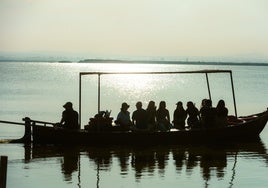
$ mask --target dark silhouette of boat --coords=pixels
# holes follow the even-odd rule
[[[144,145],[148,144],[152,145],[163,144],[196,143],[209,142],[218,143],[232,142],[244,140],[251,140],[258,139],[259,135],[266,125],[268,118],[268,111],[265,112],[240,118],[241,122],[223,127],[219,128],[203,129],[181,130],[172,129],[168,132],[162,132],[158,131],[154,132],[136,131],[137,132],[127,131],[92,131],[80,130],[76,131],[65,129],[56,129],[53,127],[38,125],[31,125],[32,129],[32,139],[33,143],[50,144],[83,144],[88,145],[111,144],[140,144]],[[23,139],[16,141],[21,142],[27,141],[27,134]],[[36,121],[28,119],[29,122],[36,123]]]
[[[46,126],[49,124],[53,125],[54,123],[32,120],[29,118],[24,118],[25,123],[14,123],[12,124],[21,124],[25,125],[25,135],[20,139],[10,141],[13,142],[31,142],[39,144],[83,144],[88,145],[111,144],[148,144],[152,145],[159,144],[164,144],[195,143],[208,142],[219,143],[234,142],[238,140],[247,140],[258,139],[259,135],[266,125],[268,118],[268,110],[261,113],[245,116],[237,117],[237,112],[236,107],[232,74],[232,70],[201,70],[199,71],[167,72],[81,72],[79,76],[79,116],[81,113],[81,77],[85,75],[98,75],[98,112],[100,112],[100,76],[107,74],[205,74],[207,82],[209,97],[211,100],[211,94],[209,86],[208,74],[217,73],[229,73],[231,80],[233,98],[235,114],[227,126],[219,127],[204,129],[179,130],[173,129],[167,132],[153,131],[155,132],[143,131],[122,131],[115,129],[106,130],[98,129],[92,130],[90,131],[82,129],[76,130],[71,130],[60,128],[56,128],[52,126]],[[12,122],[0,121],[3,123],[13,123]],[[79,122],[81,122],[81,117],[79,117]]]

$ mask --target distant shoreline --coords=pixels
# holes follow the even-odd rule
[[[261,63],[243,62],[240,63],[236,62],[214,62],[196,61],[175,61],[161,60],[163,61],[157,60],[111,60],[93,59],[85,59],[87,60],[82,60],[77,63],[120,63],[125,64],[129,63],[138,64],[173,64],[192,65],[229,65],[254,66],[268,66],[268,63]]]
[[[39,60],[17,60],[3,59],[1,60],[0,61],[1,63],[6,62],[26,62],[24,63],[31,62],[35,62],[39,63],[43,62],[52,63],[105,63],[109,64],[112,63],[131,64],[164,64],[193,65],[216,65],[221,66],[225,65],[238,66],[268,66],[268,63],[263,63],[243,62],[215,62],[195,61],[181,61],[161,60],[116,60],[110,59],[112,60],[106,59],[88,59],[77,61],[64,60],[54,61],[50,60],[50,61],[43,60],[45,61]]]

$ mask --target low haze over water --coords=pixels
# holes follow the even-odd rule
[[[21,144],[0,143],[0,155],[7,155],[9,159],[7,177],[7,187],[109,187],[214,187],[267,187],[268,165],[268,131],[267,126],[261,134],[259,142],[219,146],[211,145],[178,145],[143,147],[122,147],[118,146],[100,147],[85,147],[25,146]],[[103,63],[86,63],[0,62],[0,120],[4,120],[20,122],[22,118],[27,116],[33,119],[52,122],[60,121],[64,102],[73,101],[74,109],[78,111],[79,106],[79,72],[94,71],[114,71],[118,72],[127,71],[143,72],[160,71],[182,71],[212,69],[229,69],[233,71],[233,75],[238,115],[246,115],[265,111],[268,106],[268,66],[201,65],[159,64],[124,64],[115,62],[107,64]],[[101,110],[111,110],[111,116],[115,118],[120,109],[122,101],[130,104],[129,112],[134,112],[136,101],[142,101],[145,109],[150,100],[154,100],[157,106],[163,99],[167,104],[171,117],[178,101],[182,101],[185,108],[187,101],[192,100],[199,109],[202,98],[208,98],[205,75],[102,75],[101,80],[101,97],[100,106]],[[97,76],[82,77],[82,116],[81,123],[82,127],[88,123],[88,119],[97,113]],[[229,114],[234,114],[232,94],[229,75],[221,74],[210,74],[209,78],[213,105],[215,106],[220,99],[224,99],[229,110]],[[20,138],[24,133],[24,127],[14,125],[0,124],[0,140]]]

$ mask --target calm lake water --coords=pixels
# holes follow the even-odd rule
[[[8,155],[7,187],[97,187],[101,188],[106,187],[200,187],[267,187],[268,183],[268,128],[266,127],[260,135],[260,141],[252,143],[244,143],[220,146],[214,144],[208,145],[178,145],[143,147],[122,147],[118,146],[94,147],[26,146],[22,144],[0,144],[0,155]],[[174,65],[152,64],[112,64],[44,63],[0,62],[0,120],[4,120],[20,122],[22,118],[27,116],[32,119],[53,122],[60,121],[63,103],[71,100],[78,111],[79,81],[79,72],[92,71],[182,71],[206,69],[231,69],[233,74],[238,115],[246,115],[264,111],[268,106],[268,66],[224,66],[202,65]],[[105,75],[101,77],[101,110],[112,110],[111,116],[116,117],[123,101],[130,104],[129,112],[134,112],[136,101],[142,101],[145,109],[150,100],[155,100],[157,105],[161,100],[165,100],[171,116],[176,107],[175,103],[180,100],[185,104],[190,100],[199,108],[202,99],[208,97],[205,75]],[[97,76],[87,76],[82,78],[82,127],[87,124],[89,118],[97,114]],[[209,78],[213,105],[216,105],[219,99],[224,99],[229,110],[229,114],[234,114],[234,110],[229,75],[221,74],[210,74]],[[24,133],[24,127],[14,125],[0,124],[0,140],[20,138]]]

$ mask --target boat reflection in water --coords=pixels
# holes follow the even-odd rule
[[[254,158],[258,161],[261,161],[268,165],[268,156],[264,145],[260,139],[258,142],[238,143],[230,145],[183,145],[176,145],[145,147],[140,146],[130,147],[109,146],[105,147],[71,146],[67,147],[59,146],[41,146],[31,145],[25,146],[25,163],[30,163],[36,159],[40,160],[53,157],[59,158],[62,173],[64,177],[64,181],[69,181],[78,176],[79,184],[83,183],[83,178],[91,169],[96,175],[94,180],[99,188],[100,181],[106,181],[101,178],[101,173],[105,171],[110,171],[118,173],[116,177],[121,177],[134,176],[135,181],[139,183],[144,177],[165,177],[168,171],[170,175],[170,167],[176,170],[171,172],[174,179],[178,178],[181,174],[185,173],[188,178],[199,173],[205,187],[207,186],[211,177],[221,179],[228,173],[228,181],[229,187],[232,187],[236,172],[236,165],[241,158]],[[89,160],[80,161],[81,156],[84,159],[88,158]],[[113,168],[118,169],[117,172]]]
[[[63,151],[63,156],[62,163],[61,168],[62,166],[62,172],[64,175],[66,181],[70,181],[72,178],[72,173],[79,170],[79,148],[72,148],[70,151],[68,148],[64,148]]]

